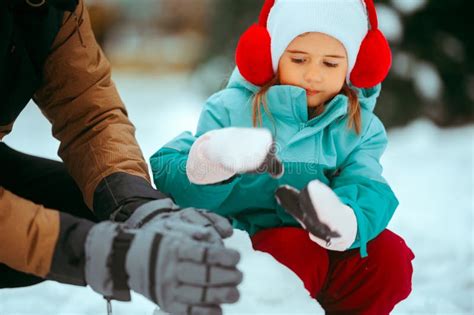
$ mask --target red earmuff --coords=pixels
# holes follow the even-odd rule
[[[391,66],[392,59],[390,47],[386,39],[378,28],[378,23],[377,16],[373,0],[364,0],[366,5],[369,21],[370,30],[369,30],[361,44],[355,65],[350,75],[350,80],[353,85],[360,88],[369,88],[374,86],[383,81],[387,75]]]
[[[262,10],[259,17],[259,23],[253,25],[248,29],[244,33],[239,40],[236,51],[236,63],[240,73],[246,80],[255,85],[261,86],[269,82],[274,77],[271,54],[271,39],[267,29],[267,21],[269,13],[276,0],[265,0]],[[391,65],[391,51],[387,41],[384,36],[378,29],[378,22],[375,8],[373,0],[363,0],[366,5],[370,29],[361,44],[355,65],[350,75],[350,80],[353,85],[360,88],[367,88],[372,87],[383,81],[387,75]]]
[[[269,13],[274,4],[275,0],[265,0],[259,19],[259,23],[253,25],[248,29],[244,33],[239,40],[236,51],[236,63],[240,73],[246,80],[255,85],[261,86],[270,81],[274,76],[272,64],[271,53],[270,36],[267,30],[267,21]]]

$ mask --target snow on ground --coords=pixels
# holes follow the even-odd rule
[[[403,128],[389,131],[389,146],[383,158],[384,174],[399,198],[400,205],[389,227],[404,238],[415,253],[413,291],[410,297],[395,308],[392,314],[473,314],[474,282],[473,169],[473,146],[474,126],[446,129],[440,129],[426,120],[418,120]],[[119,74],[114,76],[120,92],[128,108],[131,119],[137,125],[137,137],[147,158],[161,146],[183,130],[194,130],[199,112],[206,96],[193,92],[187,79],[182,76],[157,77]],[[238,304],[225,306],[226,314],[323,314],[322,310],[316,302],[310,299],[298,278],[287,269],[274,261],[269,255],[253,251],[246,233],[237,231],[227,244],[243,253],[240,268],[244,271],[245,277],[241,289],[242,297]],[[27,314],[106,314],[105,301],[90,289],[46,282],[29,288],[0,290],[0,315]],[[18,150],[55,159],[58,142],[50,137],[50,127],[35,106],[29,105],[16,124],[13,133],[4,140]],[[113,302],[113,314],[152,314],[155,308],[153,304],[135,293],[131,303]]]

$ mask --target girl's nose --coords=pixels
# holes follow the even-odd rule
[[[315,65],[309,67],[305,74],[305,80],[310,83],[315,82],[320,82],[323,80],[323,76],[322,69],[319,67]]]

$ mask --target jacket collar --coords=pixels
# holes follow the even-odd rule
[[[307,104],[307,99],[305,90],[298,87],[286,85],[278,85],[270,88],[267,95],[269,109],[273,117],[289,122],[296,123],[303,127],[307,126],[316,127],[318,130],[323,128],[335,120],[347,114],[348,108],[348,98],[344,95],[340,94],[336,96],[327,104],[324,112],[320,115],[308,121]],[[363,89],[353,88],[357,91],[361,107],[370,111],[374,110],[377,98],[380,94],[381,84],[369,89]],[[243,78],[236,67],[229,80],[227,88],[238,88],[247,90],[252,94],[259,92],[259,87],[252,84]]]

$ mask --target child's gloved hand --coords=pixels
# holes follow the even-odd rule
[[[272,136],[268,130],[260,128],[241,128],[232,127],[209,131],[197,139],[192,146],[189,155],[186,167],[187,175],[191,183],[204,185],[205,184],[213,184],[222,182],[237,174],[256,172],[268,172],[274,177],[280,177],[283,173],[283,165],[275,155],[274,144]]]
[[[313,180],[300,192],[294,188],[289,186],[282,186],[277,189],[275,196],[279,204],[301,224],[310,234],[310,238],[315,242],[326,249],[338,251],[344,251],[350,247],[355,240],[357,232],[357,221],[353,209],[342,203],[337,196],[328,186],[317,180]]]

